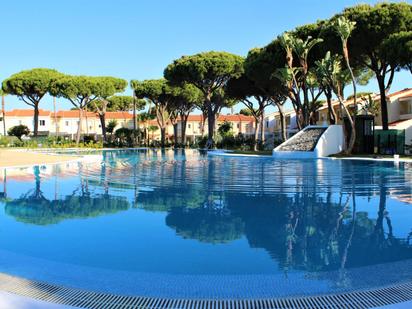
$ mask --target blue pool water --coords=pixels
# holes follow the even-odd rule
[[[132,295],[196,298],[248,298],[305,295],[375,287],[412,280],[412,171],[407,163],[348,160],[275,160],[271,158],[222,157],[212,156],[193,150],[142,150],[98,151],[86,154],[88,160],[54,165],[0,170],[0,188],[3,192],[0,201],[0,272],[37,280],[93,290]]]

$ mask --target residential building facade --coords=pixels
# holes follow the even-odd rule
[[[387,103],[389,115],[389,127],[392,129],[405,130],[405,144],[412,145],[412,87],[392,93],[387,96]],[[77,133],[79,121],[79,110],[73,110],[53,112],[40,109],[39,114],[39,135],[63,136],[73,139]],[[231,122],[233,135],[254,136],[255,122],[253,117],[237,114],[219,116],[216,123],[216,129],[224,122]],[[32,133],[34,127],[33,122],[34,113],[32,109],[15,109],[7,112],[0,119],[0,135],[4,135],[3,122],[6,121],[6,133],[12,127],[18,125],[26,125]],[[281,124],[278,111],[266,114],[263,122],[266,144],[273,146],[273,142],[281,140]],[[188,144],[208,133],[208,125],[201,115],[194,114],[189,116],[186,126],[186,137]],[[94,112],[84,112],[81,125],[81,135],[92,135],[98,138],[103,134],[99,117]],[[115,130],[122,127],[133,129],[133,115],[129,112],[106,112],[106,127],[110,121],[115,120],[117,124]],[[298,132],[296,113],[292,110],[284,111],[287,138]],[[160,140],[160,132],[156,119],[145,122],[140,122],[136,125],[147,130],[149,138],[155,140]],[[326,103],[319,108],[314,117],[317,125],[328,125],[328,108]],[[358,103],[358,113],[366,113],[367,100],[359,98]],[[173,125],[169,122],[166,128],[166,137],[172,142],[174,133]],[[378,108],[375,116],[375,129],[381,128],[381,116]],[[341,117],[341,109],[338,102],[334,101],[332,105],[339,120]],[[379,108],[380,96],[372,93],[371,98]],[[182,122],[178,122],[177,134],[180,139]],[[353,100],[347,100],[344,104],[350,109],[353,105]]]

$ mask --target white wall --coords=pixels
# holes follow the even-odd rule
[[[12,116],[6,116],[5,120],[6,124],[6,132],[11,128],[15,126],[21,125],[25,125],[29,128],[30,132],[33,132],[34,128],[34,121],[33,116],[18,116],[20,117]],[[51,127],[51,120],[49,116],[39,116],[39,124],[38,128],[39,132],[50,131]],[[0,135],[3,135],[3,121],[0,121]],[[44,125],[40,125],[42,121],[44,121]]]

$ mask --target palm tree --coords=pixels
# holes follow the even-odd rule
[[[334,22],[333,26],[335,30],[338,34],[341,39],[342,45],[343,54],[346,66],[350,74],[352,82],[354,96],[353,99],[353,105],[356,111],[357,104],[356,79],[350,64],[348,47],[347,43],[350,36],[355,27],[356,23],[349,20],[342,16]],[[355,125],[355,118],[352,119],[348,113],[348,118],[350,122],[352,130],[348,147],[348,151],[351,152],[354,146],[356,138]]]
[[[301,129],[309,124],[309,118],[312,108],[312,103],[310,102],[309,95],[310,89],[320,88],[310,83],[310,74],[308,58],[310,52],[314,46],[324,41],[322,40],[324,39],[308,37],[305,41],[299,38],[290,33],[285,33],[278,38],[286,53],[286,67],[277,70],[275,74],[277,78],[283,82],[288,90],[288,95],[292,102],[296,113],[299,118],[298,125],[299,129]],[[295,53],[299,62],[299,67],[294,66],[293,56]],[[320,90],[316,96],[315,103],[321,94]],[[301,97],[301,92],[303,95],[303,103]]]
[[[347,80],[347,71],[342,70],[340,57],[336,55],[331,56],[330,52],[327,52],[325,58],[316,62],[316,71],[319,79],[325,84],[331,87],[331,88],[337,97],[341,108],[347,116],[350,122],[352,129],[351,139],[345,152],[349,155],[351,153],[353,148],[355,135],[354,122],[352,117],[350,113],[344,104],[343,89],[345,84]]]

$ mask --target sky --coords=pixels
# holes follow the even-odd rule
[[[354,0],[218,0],[86,0],[13,0],[2,3],[0,26],[2,30],[0,58],[0,81],[19,71],[39,67],[54,68],[64,73],[79,75],[101,75],[142,80],[162,77],[164,68],[175,59],[182,56],[210,50],[225,51],[245,56],[251,48],[265,46],[280,34],[297,26],[331,17],[346,7],[360,3]],[[412,86],[411,73],[401,72],[396,75],[392,88],[393,91]],[[6,109],[29,107],[13,96],[6,96]],[[40,104],[42,109],[52,109],[52,98],[46,96]],[[72,107],[69,102],[58,99],[58,109],[68,109]],[[368,86],[362,90],[378,91],[376,80],[371,80]],[[378,1],[365,1],[361,2],[374,4]],[[131,90],[127,89],[126,94],[131,94]]]

